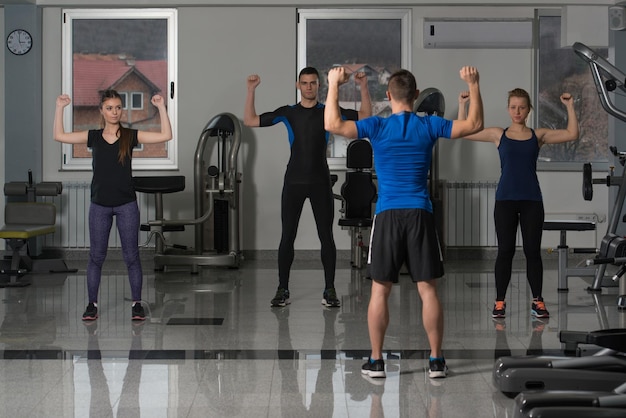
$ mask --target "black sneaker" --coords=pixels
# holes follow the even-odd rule
[[[283,307],[291,303],[289,298],[290,296],[289,290],[282,288],[278,288],[276,294],[272,300],[271,301],[271,306],[274,307]]]
[[[145,320],[145,314],[144,309],[140,302],[135,302],[132,306],[132,314],[131,319],[136,321],[140,321]]]
[[[323,294],[323,298],[321,303],[327,307],[340,307],[340,302],[338,298],[337,297],[336,290],[333,288],[329,288],[331,289],[326,289]]]
[[[436,358],[432,359],[429,359],[429,378],[445,378],[448,372],[448,368],[445,362],[445,359],[441,358]]]
[[[96,320],[98,317],[98,311],[97,306],[93,303],[89,303],[87,306],[82,318],[83,321],[89,321]]]
[[[544,300],[540,298],[538,299],[534,299],[531,306],[531,315],[537,318],[549,318],[550,315],[543,301]]]
[[[373,360],[370,357],[367,362],[363,364],[361,370],[362,374],[366,375],[373,378],[384,378],[386,377],[384,361],[383,359]]]

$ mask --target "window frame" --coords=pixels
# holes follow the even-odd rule
[[[130,109],[139,110],[143,109],[144,107],[144,96],[142,92],[130,92]],[[140,105],[138,106],[134,106],[134,101],[135,97],[139,97]]]
[[[408,8],[362,9],[345,9],[298,9],[297,14],[298,18],[297,23],[297,68],[300,69],[307,66],[307,47],[306,43],[307,37],[307,20],[314,20],[399,20],[401,27],[401,43],[400,47],[401,51],[400,64],[401,68],[411,71],[411,47],[412,39],[411,35],[412,15],[412,9]],[[346,170],[346,157],[328,157],[327,159],[330,170],[337,171]],[[296,91],[296,101],[300,100],[299,91]],[[319,97],[320,102],[324,102],[325,98]]]
[[[73,52],[72,38],[74,21],[83,19],[112,20],[137,20],[144,19],[148,20],[163,19],[167,21],[167,91],[162,91],[161,95],[166,99],[167,107],[173,135],[172,139],[164,144],[166,148],[166,157],[154,158],[132,158],[132,165],[134,170],[178,170],[177,111],[177,96],[172,94],[172,87],[177,85],[177,74],[178,22],[176,9],[165,8],[161,9],[63,9],[62,42],[62,91],[73,97]],[[91,158],[81,157],[83,158],[73,157],[73,144],[62,144],[62,171],[83,171],[92,169],[92,163]],[[73,126],[73,104],[70,104],[64,113],[64,126],[68,129]],[[123,92],[126,96],[126,109],[131,108],[132,103],[128,101],[132,99],[131,92]],[[145,99],[142,94],[142,105],[145,106]]]
[[[534,67],[533,92],[533,107],[538,110],[531,114],[533,127],[537,128],[540,122],[539,105],[539,83],[541,70],[540,66],[539,57],[540,51],[539,47],[540,17],[557,17],[561,18],[561,25],[563,25],[561,9],[539,8],[535,10],[535,15],[533,55]],[[537,165],[538,171],[575,171],[577,172],[582,170],[582,164],[587,161],[544,161],[538,160]],[[607,153],[606,160],[598,161],[593,161],[592,167],[594,171],[607,171],[609,168],[609,157]]]

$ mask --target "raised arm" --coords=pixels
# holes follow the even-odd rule
[[[338,90],[340,85],[346,83],[349,77],[345,72],[344,67],[335,67],[330,70],[328,76],[328,92],[325,107],[324,115],[325,129],[334,134],[338,134],[344,137],[352,139],[356,138],[358,134],[355,122],[348,120],[342,120],[338,100]]]
[[[540,144],[554,144],[577,140],[579,135],[579,130],[577,118],[574,106],[574,100],[571,94],[567,93],[563,93],[560,97],[561,102],[566,106],[568,118],[567,128],[563,129],[558,129],[540,128],[535,131]]]
[[[247,77],[247,94],[245,102],[244,115],[244,125],[251,127],[260,127],[260,119],[256,112],[255,107],[255,93],[256,87],[260,84],[261,80],[259,76],[254,74]]]
[[[460,120],[465,120],[467,116],[467,111],[466,107],[468,102],[469,102],[469,95],[470,95],[469,91],[462,91],[459,95],[458,100],[459,104],[458,108],[458,112],[457,119]]]
[[[469,110],[466,119],[453,121],[451,138],[458,138],[473,134],[483,129],[483,108],[481,95],[479,85],[479,75],[477,69],[473,67],[466,66],[461,68],[460,73],[460,77],[468,84],[469,98]]]
[[[368,87],[368,82],[367,75],[363,72],[359,72],[354,75],[355,82],[360,86],[361,102],[361,106],[358,115],[359,120],[372,116],[372,108],[371,99]]]
[[[159,143],[168,141],[172,139],[172,132],[171,125],[165,104],[165,99],[159,95],[154,95],[151,100],[151,103],[159,110],[160,124],[160,132],[138,131],[137,136],[138,142],[143,144],[152,143]]]
[[[57,97],[56,104],[53,131],[55,140],[59,142],[75,144],[87,143],[88,139],[88,131],[70,132],[65,132],[63,121],[63,116],[64,108],[70,104],[71,100],[69,96],[65,94],[64,94]]]
[[[492,142],[498,145],[500,139],[503,131],[503,129],[498,127],[491,128],[486,128],[474,134],[464,136],[463,138],[475,141]],[[470,95],[469,91],[462,91],[459,95],[459,99],[458,120],[465,120],[467,116],[466,111],[468,101],[469,103]]]

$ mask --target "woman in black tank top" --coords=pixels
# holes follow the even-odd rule
[[[531,304],[531,315],[538,318],[549,318],[549,313],[542,298],[543,268],[541,256],[541,245],[544,217],[544,208],[536,170],[536,164],[540,147],[545,144],[556,144],[578,139],[579,132],[573,97],[568,93],[563,93],[559,98],[565,106],[568,114],[567,128],[563,129],[538,128],[534,130],[525,125],[532,107],[529,94],[521,88],[515,88],[508,93],[507,109],[512,122],[508,128],[491,127],[465,138],[467,139],[493,143],[498,147],[501,163],[501,176],[497,188],[494,216],[498,246],[498,252],[495,265],[496,299],[492,313],[494,319],[504,318],[506,306],[505,297],[511,277],[518,225],[521,229],[524,253],[527,261],[527,277],[533,297]],[[459,95],[459,119],[465,119],[465,107],[469,96],[465,91]]]

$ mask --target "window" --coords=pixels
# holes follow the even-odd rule
[[[330,68],[339,65],[345,66],[349,72],[365,72],[368,77],[368,86],[372,100],[373,114],[387,116],[391,111],[385,95],[389,76],[395,71],[402,68],[409,69],[410,57],[409,45],[410,33],[410,10],[400,9],[372,9],[362,10],[340,9],[329,10],[313,9],[298,11],[298,71],[307,66],[316,67],[320,73],[319,101],[325,101],[327,90],[325,76]],[[331,169],[345,169],[345,154],[347,146],[347,139],[337,136],[331,137],[328,148],[328,161]],[[353,81],[341,86],[339,93],[340,104],[343,108],[360,110],[360,92]]]
[[[588,64],[574,53],[571,47],[561,47],[561,17],[558,11],[538,11],[537,16],[538,45],[536,51],[537,74],[536,91],[534,95],[537,123],[537,127],[556,128],[565,128],[567,124],[567,113],[559,98],[563,92],[570,92],[574,97],[580,132],[579,140],[570,142],[542,147],[539,159],[541,169],[554,170],[580,170],[581,163],[589,162],[607,163],[608,159],[608,114],[602,108]],[[596,52],[606,58],[608,54],[608,48],[593,48]]]
[[[140,110],[143,109],[143,93],[131,93],[131,109],[136,109]],[[130,118],[129,116],[129,120],[133,120]]]
[[[156,131],[160,129],[159,111],[151,104],[152,95],[159,94],[165,98],[173,131],[173,139],[163,144],[145,144],[133,151],[133,169],[156,170],[177,169],[176,114],[177,103],[173,94],[176,78],[177,12],[172,9],[73,9],[64,11],[63,38],[63,89],[72,99],[71,110],[64,113],[66,129],[76,131],[100,128],[99,100],[102,90],[113,89],[122,95],[124,112],[121,120],[125,126],[146,131]],[[63,159],[62,168],[66,170],[91,170],[91,154],[86,145],[63,144]]]

